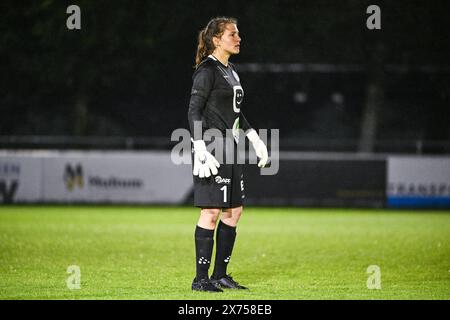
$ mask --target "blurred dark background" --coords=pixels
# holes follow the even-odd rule
[[[1,1],[0,38],[0,148],[147,149],[167,148],[171,146],[170,135],[175,128],[187,128],[187,113],[198,31],[213,17],[225,15],[237,18],[242,39],[241,54],[232,58],[238,69],[245,92],[244,113],[255,128],[280,129],[281,148],[285,150],[330,151],[348,151],[439,154],[450,153],[450,39],[449,6],[446,1],[362,1],[354,0],[332,1],[184,1],[72,1],[49,0],[45,1]],[[66,7],[76,3],[81,9],[81,30],[68,30],[66,26]],[[370,30],[366,27],[367,7],[376,3],[381,9],[381,30]]]

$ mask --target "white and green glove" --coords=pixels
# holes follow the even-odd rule
[[[251,142],[254,149],[258,158],[260,158],[260,160],[258,164],[258,167],[262,168],[263,167],[267,164],[268,158],[268,153],[267,148],[263,141],[262,141],[257,133],[254,129],[251,129],[246,135],[250,142]]]
[[[206,178],[212,175],[216,175],[218,172],[217,168],[221,167],[219,163],[211,153],[206,150],[206,146],[204,140],[195,140],[197,141],[192,140],[194,148],[194,157],[193,176],[199,176],[199,178]]]

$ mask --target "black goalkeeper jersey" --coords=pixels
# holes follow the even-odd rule
[[[236,129],[240,128],[246,131],[251,128],[248,122],[245,118],[241,110],[244,94],[238,75],[233,64],[228,63],[228,66],[223,65],[220,61],[211,55],[209,55],[198,66],[193,75],[193,83],[189,105],[188,118],[190,130],[194,140],[202,139],[202,136],[197,132],[194,133],[194,121],[202,121],[202,131],[213,128],[219,129],[225,135],[227,129]]]

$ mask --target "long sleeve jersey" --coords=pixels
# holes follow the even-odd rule
[[[193,82],[189,106],[188,115],[189,125],[192,137],[196,140],[203,139],[199,132],[194,132],[194,121],[202,121],[202,131],[213,128],[219,129],[225,135],[227,129],[236,129],[240,128],[246,131],[252,128],[241,111],[244,96],[244,92],[241,86],[239,77],[233,64],[230,63],[226,66],[213,56],[209,55],[198,66],[193,75]]]

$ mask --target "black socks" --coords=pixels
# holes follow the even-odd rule
[[[196,280],[204,279],[208,278],[208,271],[211,261],[212,254],[214,242],[214,230],[210,230],[206,229],[196,226],[195,233],[195,238],[196,260]]]
[[[225,276],[228,263],[229,263],[233,248],[236,236],[236,227],[229,226],[220,220],[218,224],[216,236],[216,252],[214,270],[211,278],[219,279]],[[214,243],[214,230],[209,230],[196,226],[195,233],[196,265],[196,279],[199,280],[208,278],[208,272],[211,261],[212,254]]]
[[[228,225],[224,223],[220,220],[217,228],[216,241],[216,252],[214,270],[211,278],[219,279],[225,276],[228,263],[229,263],[233,248],[236,236],[236,228]]]

